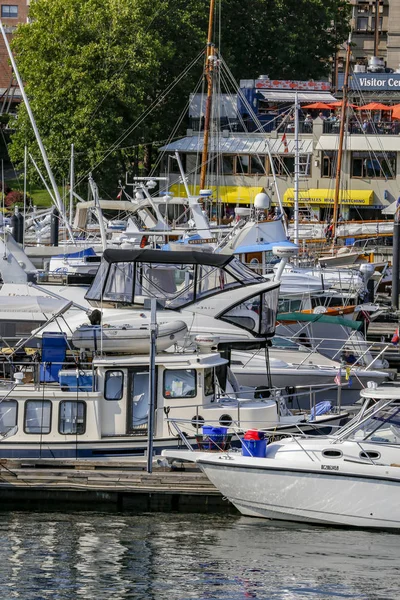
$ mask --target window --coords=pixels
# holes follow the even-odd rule
[[[382,31],[383,23],[383,17],[379,17],[379,31]],[[371,22],[371,30],[374,31],[375,29],[375,17],[372,17]]]
[[[18,405],[17,400],[3,400],[0,404],[0,434],[4,434],[17,425]]]
[[[357,31],[367,31],[368,29],[368,17],[363,17],[365,16],[361,17],[357,17]]]
[[[268,337],[273,336],[275,332],[275,325],[277,312],[279,288],[277,287],[264,293],[251,297],[227,311],[219,316],[220,319],[228,322],[250,331],[255,335],[262,335]]]
[[[122,371],[118,370],[108,370],[105,376],[105,380],[104,395],[106,400],[121,400],[123,393],[123,389],[124,375]]]
[[[236,173],[239,174],[249,174],[250,172],[250,157],[246,155],[238,155],[236,158]]]
[[[352,152],[351,172],[351,176],[356,178],[391,179],[395,179],[396,167],[396,153],[394,152],[379,153],[359,152]]]
[[[114,262],[110,266],[104,290],[103,299],[105,300],[128,303],[132,303],[133,287],[133,278],[134,264],[126,262]]]
[[[59,409],[59,434],[75,434],[80,435],[85,433],[86,427],[86,403],[81,401],[61,401]]]
[[[323,151],[322,156],[322,164],[321,177],[331,178],[335,177],[336,172],[336,168],[337,152],[335,151]]]
[[[130,383],[130,399],[128,407],[128,431],[131,433],[135,432],[145,434],[147,430],[149,407],[149,371],[145,366],[143,369],[134,371],[130,373],[131,380]]]
[[[32,400],[28,400],[25,404],[24,432],[30,434],[46,434],[50,433],[51,427],[51,402],[47,400],[40,400],[36,401]]]
[[[18,6],[16,5],[2,5],[1,8],[1,17],[4,18],[17,18],[18,16]]]
[[[215,391],[215,370],[212,368],[208,368],[210,369],[205,369],[204,374],[204,395],[207,396],[213,395],[214,397]]]
[[[222,174],[226,175],[230,175],[234,173],[234,156],[226,155],[222,157]]]
[[[294,155],[278,155],[272,157],[274,167],[276,175],[285,176],[285,177],[294,175],[295,165],[295,159]],[[299,155],[299,171],[301,175],[309,176],[311,172],[310,168],[311,162],[308,155]],[[272,169],[270,169],[269,175],[272,175]]]
[[[265,158],[261,156],[255,155],[254,154],[251,158],[251,174],[258,175],[263,175],[266,173],[265,162]]]
[[[193,369],[170,370],[168,369],[164,371],[164,398],[193,398],[197,395],[196,384],[196,371]]]

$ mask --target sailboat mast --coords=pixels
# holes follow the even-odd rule
[[[295,107],[294,111],[295,123],[295,155],[294,178],[294,243],[297,244],[299,243],[299,172],[300,168],[299,163],[299,115],[298,94],[299,93],[295,92]]]
[[[200,179],[200,189],[205,189],[207,166],[208,154],[209,136],[211,116],[212,104],[213,80],[214,62],[214,45],[212,41],[215,0],[210,0],[210,6],[208,32],[207,43],[207,54],[205,66],[205,75],[207,82],[207,94],[205,112],[202,155]]]
[[[350,65],[351,49],[351,32],[347,43],[346,56],[345,72],[343,88],[343,95],[341,111],[340,128],[339,137],[338,152],[336,170],[335,192],[334,197],[333,216],[332,239],[333,244],[336,235],[339,201],[340,181],[342,161],[344,135],[345,131],[348,97],[348,85]]]

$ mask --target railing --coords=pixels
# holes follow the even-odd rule
[[[376,122],[369,120],[365,122],[361,121],[354,122],[350,121],[345,129],[348,134],[353,134],[393,135],[398,135],[400,132],[400,121],[382,121]],[[326,119],[323,124],[323,134],[338,134],[340,129],[340,120],[332,120]]]

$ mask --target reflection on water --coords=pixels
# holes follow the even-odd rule
[[[165,600],[214,599],[235,600],[253,598],[266,600],[341,599],[374,600],[398,600],[400,596],[399,572],[400,566],[400,535],[388,533],[285,525],[256,519],[202,515],[154,514],[130,515],[125,514],[61,513],[33,513],[11,512],[1,513],[0,536],[0,599],[38,600],[52,598],[59,600],[91,599],[98,600],[123,600],[128,599]]]

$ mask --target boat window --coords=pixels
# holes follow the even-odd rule
[[[272,341],[272,346],[276,348],[281,348],[294,350],[299,351],[300,347],[299,344],[298,344],[293,341],[292,340],[277,336],[274,336],[271,341]]]
[[[184,369],[174,370],[166,369],[164,372],[164,398],[192,398],[197,395],[196,384],[196,371],[193,369]]]
[[[101,301],[102,293],[106,279],[108,269],[109,265],[106,261],[101,262],[91,286],[85,296],[86,300],[96,300]]]
[[[105,380],[104,395],[106,400],[120,400],[123,394],[123,390],[124,376],[123,371],[117,370],[108,370],[105,375]]]
[[[16,400],[3,400],[0,404],[0,434],[4,434],[17,425],[18,408],[18,404]]]
[[[215,372],[214,368],[208,368],[210,369],[205,369],[204,374],[204,395],[207,396],[214,396],[215,394]]]
[[[235,258],[231,262],[227,264],[223,271],[225,271],[232,274],[235,278],[241,282],[246,285],[252,282],[254,283],[259,282],[264,282],[265,280],[263,277],[254,272],[254,270],[248,267]]]
[[[357,441],[363,441],[367,440],[373,442],[383,443],[400,444],[400,405],[398,403],[383,407],[379,410],[376,410],[370,417],[363,422],[355,429],[350,432],[346,439]]]
[[[106,301],[111,301],[127,303],[132,303],[133,299],[133,281],[134,263],[122,262],[120,263],[111,263],[102,298]]]
[[[24,432],[30,434],[46,434],[50,433],[51,427],[51,402],[47,400],[28,400],[25,404]]]
[[[128,428],[129,432],[141,432],[145,433],[147,430],[149,403],[149,371],[146,369],[138,371],[131,372],[131,397],[129,410],[130,418],[130,422]]]
[[[365,459],[377,460],[378,459],[382,456],[381,455],[379,452],[369,450],[371,451],[364,451],[360,452],[360,458]]]
[[[217,290],[218,292],[232,287],[233,286],[237,287],[238,283],[237,278],[233,277],[229,272],[215,267],[204,265],[199,265],[197,271],[196,299],[202,298],[211,294],[215,294]]]
[[[81,401],[61,401],[59,409],[59,434],[73,434],[80,435],[85,433],[86,427],[86,403]]]
[[[222,314],[219,318],[250,331],[255,335],[270,337],[274,335],[275,329],[279,288],[277,287],[266,292],[251,297]]]
[[[338,458],[342,457],[342,453],[340,450],[336,450],[328,449],[322,451],[322,455],[327,458]]]

